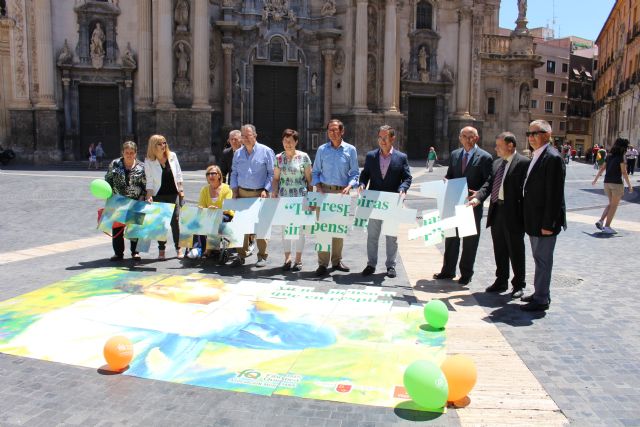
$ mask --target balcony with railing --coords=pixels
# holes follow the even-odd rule
[[[493,35],[488,35],[484,34],[482,40],[482,53],[491,54],[505,55],[509,54],[510,45],[511,39],[509,36]]]

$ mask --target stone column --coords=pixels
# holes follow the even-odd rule
[[[36,50],[37,52],[39,93],[38,102],[35,107],[50,108],[55,107],[54,78],[54,68],[52,38],[51,15],[51,4],[50,0],[35,0],[35,7]]]
[[[335,51],[334,49],[323,49],[322,53],[324,60],[324,123],[326,124],[331,119],[332,111],[331,113],[332,101],[332,84],[333,62]]]
[[[229,43],[222,43],[223,55],[223,92],[224,90],[223,110],[224,114],[223,123],[224,128],[231,128],[232,124],[232,60],[233,44]]]
[[[383,82],[383,108],[385,112],[398,112],[395,97],[395,90],[397,78],[396,72],[397,68],[397,42],[396,44],[397,30],[396,0],[386,0],[385,17],[384,55],[384,66],[383,71],[384,75]]]
[[[158,97],[156,105],[157,109],[168,109],[174,107],[173,100],[173,39],[172,35],[173,19],[172,0],[158,0],[158,69],[159,73],[158,80]]]
[[[193,83],[193,95],[194,95],[192,108],[199,109],[210,109],[209,100],[209,40],[208,5],[208,0],[194,0],[195,5],[194,10],[194,28]]]
[[[143,108],[150,108],[153,96],[152,95],[152,35],[151,12],[151,0],[138,0],[138,41],[139,45],[138,50],[137,89],[137,106]]]
[[[74,160],[73,143],[73,134],[71,113],[70,84],[70,78],[62,77],[63,89],[64,116],[65,121],[64,140],[64,160]]]
[[[368,0],[357,0],[356,17],[356,39],[354,75],[355,84],[354,87],[354,104],[353,108],[354,112],[367,112],[367,56],[368,50],[367,31],[368,27],[367,12]]]
[[[467,8],[461,8],[458,13],[459,23],[458,36],[458,54],[456,92],[456,111],[455,115],[461,117],[470,117],[470,107],[469,103],[470,95],[471,61],[471,9]]]

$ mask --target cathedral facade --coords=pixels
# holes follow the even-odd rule
[[[301,136],[299,148],[312,153],[326,140],[325,126],[329,118],[340,118],[346,125],[345,140],[357,146],[361,155],[376,145],[377,126],[388,123],[397,129],[397,145],[413,159],[425,158],[429,146],[434,146],[442,158],[458,145],[458,132],[463,125],[475,125],[481,133],[481,145],[492,150],[495,135],[507,129],[519,136],[520,148],[526,148],[524,132],[530,119],[529,100],[534,68],[542,64],[526,27],[526,1],[519,0],[520,15],[514,30],[505,32],[498,27],[499,0],[107,0],[6,0],[0,20],[0,140],[23,160],[41,164],[87,158],[89,144],[102,142],[108,158],[117,156],[124,140],[137,141],[143,154],[150,134],[163,133],[182,161],[202,165],[215,160],[223,148],[228,131],[248,122],[256,125],[259,140],[280,152],[283,128],[297,129]]]

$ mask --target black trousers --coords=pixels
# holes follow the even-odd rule
[[[627,173],[631,175],[635,174],[634,173],[636,163],[636,159],[627,159]]]
[[[474,271],[473,269],[474,265],[480,236],[480,223],[482,216],[482,206],[474,207],[474,212],[477,234],[475,235],[462,238],[462,253],[459,264],[461,277],[470,279],[473,275]],[[441,274],[455,276],[456,274],[456,265],[460,250],[460,239],[457,235],[456,229],[456,237],[450,237],[445,239],[445,245],[444,260]]]
[[[179,217],[180,207],[178,201],[178,194],[168,195],[157,195],[153,197],[153,201],[157,202],[170,203],[175,203],[175,208],[172,217],[170,225],[171,225],[172,236],[176,250],[179,249]],[[166,241],[158,241],[158,250],[165,250]]]
[[[112,227],[112,243],[115,255],[120,256],[120,257],[124,256],[125,247],[124,236],[124,227]],[[137,254],[136,247],[137,249],[137,239],[135,239],[130,241],[131,255]]]
[[[496,279],[495,283],[507,287],[510,274],[509,267],[510,262],[514,273],[512,282],[513,289],[521,289],[526,286],[525,279],[525,255],[524,232],[512,232],[507,227],[507,220],[504,207],[496,204],[493,208],[494,216],[494,220],[491,229],[491,233],[493,244],[496,267]]]

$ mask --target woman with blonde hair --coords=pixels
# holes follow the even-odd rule
[[[147,151],[147,156],[144,163],[147,183],[146,186],[146,201],[153,202],[175,203],[175,207],[171,221],[171,225],[172,235],[178,258],[183,258],[184,254],[182,250],[179,246],[179,209],[184,200],[183,179],[182,172],[176,154],[170,151],[166,138],[161,135],[152,135],[149,140]],[[166,241],[158,241],[159,254],[158,259],[164,260],[166,255],[165,250]]]

